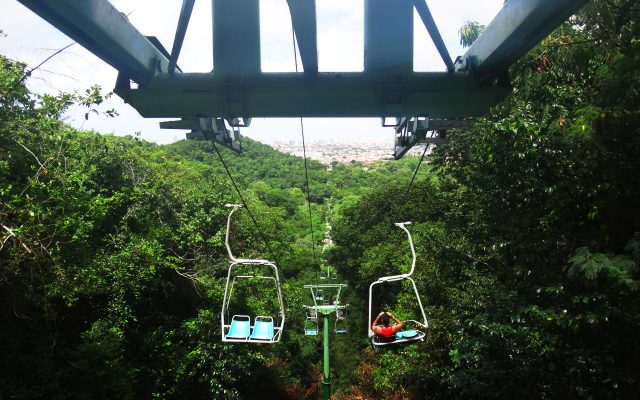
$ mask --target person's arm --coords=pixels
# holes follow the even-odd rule
[[[387,314],[395,321],[395,325],[393,325],[392,330],[393,328],[393,333],[395,333],[402,329],[404,325],[404,323],[395,317],[392,313],[388,312]]]
[[[379,334],[381,334],[381,329],[378,325],[378,322],[380,318],[384,313],[385,312],[380,312],[372,324],[371,329],[374,333]]]

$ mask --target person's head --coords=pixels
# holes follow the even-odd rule
[[[386,327],[388,327],[390,322],[390,318],[388,314],[385,311],[380,318],[380,323]]]

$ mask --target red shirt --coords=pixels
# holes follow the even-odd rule
[[[386,326],[380,326],[381,332],[380,336],[386,337],[390,337],[394,335],[393,328],[392,326],[384,327]]]

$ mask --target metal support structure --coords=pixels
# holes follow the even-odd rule
[[[237,126],[231,126],[231,130],[226,128],[224,119],[220,118],[192,118],[173,121],[166,121],[160,122],[161,129],[189,129],[190,131],[186,136],[187,139],[196,140],[210,140],[220,144],[236,152],[240,153],[242,150],[240,139],[240,134]]]
[[[479,83],[486,83],[505,72],[510,65],[532,48],[564,21],[586,4],[589,0],[509,0],[464,55],[462,59],[464,65]]]
[[[230,122],[242,117],[387,117],[398,119],[426,115],[432,120],[457,120],[484,115],[490,107],[502,100],[511,90],[506,72],[509,66],[585,4],[589,0],[509,0],[466,53],[453,64],[425,0],[364,0],[364,71],[355,73],[318,72],[316,0],[287,0],[305,73],[261,73],[261,61],[259,0],[212,0],[213,73],[175,73],[180,52],[195,0],[183,0],[171,54],[167,52],[156,38],[143,36],[108,0],[18,0],[26,6],[119,71],[115,92],[144,117],[159,118],[179,118],[195,121],[209,120],[213,131],[222,117]],[[413,18],[414,8],[421,18],[447,68],[444,72],[413,72]],[[417,130],[396,146],[396,157],[421,140],[432,139],[419,135]],[[206,136],[207,129],[195,129],[190,137]],[[227,140],[223,129],[216,134]],[[131,79],[139,85],[132,88]]]
[[[23,4],[46,20],[58,29],[106,62],[128,78],[140,84],[144,84],[150,81],[156,74],[168,71],[168,58],[129,22],[127,16],[117,10],[106,0],[85,0],[81,1],[69,0],[18,0]]]
[[[342,305],[341,300],[342,290],[348,286],[345,284],[313,284],[311,285],[304,285],[304,289],[310,289],[311,294],[313,301],[313,306],[304,306],[309,310],[315,310],[315,316],[322,315],[323,321],[323,377],[322,386],[323,400],[329,400],[331,395],[330,366],[329,318],[330,314],[337,314],[338,310],[345,311],[349,304]],[[322,300],[322,304],[318,304],[318,293],[323,293]],[[335,293],[332,297],[330,293]],[[331,301],[326,301],[328,299]]]
[[[413,5],[411,0],[365,0],[364,27],[364,68],[367,73],[392,76],[410,74],[413,70]]]
[[[323,380],[322,384],[323,390],[323,400],[329,400],[331,395],[330,369],[329,348],[329,328],[328,315],[324,313],[323,318]]]
[[[396,134],[394,152],[393,156],[395,160],[399,159],[414,146],[419,144],[436,145],[447,143],[446,134],[446,130],[454,128],[469,128],[473,125],[473,121],[469,119],[433,119],[417,116],[419,117],[405,118],[397,119],[395,127]]]
[[[168,71],[171,75],[174,73],[187,29],[188,25],[194,5],[195,0],[183,0],[181,10],[172,48],[171,57],[169,62]]]
[[[232,76],[241,79],[247,76],[261,75],[260,31],[259,14],[259,0],[212,0],[213,26],[213,48],[214,74],[221,77]],[[217,115],[204,114],[211,116],[222,116],[221,114]]]
[[[315,0],[286,0],[291,14],[292,24],[305,74],[310,75],[317,74],[318,70],[317,28],[316,9],[316,4]]]
[[[447,70],[451,72],[454,70],[454,65],[447,49],[425,0],[413,0],[415,8],[437,49],[446,66]]]
[[[391,83],[386,79],[364,72],[353,72],[345,73],[325,72],[311,78],[301,73],[270,73],[235,81],[207,73],[161,74],[143,88],[116,88],[116,94],[135,107],[142,116],[152,118],[191,118],[195,116],[222,117],[229,119],[236,116],[267,117],[396,117],[422,115],[428,110],[428,116],[435,118],[456,118],[480,116],[510,92],[510,88],[492,87],[479,87],[463,72],[414,72],[403,77],[401,82]],[[389,98],[400,95],[392,105]]]

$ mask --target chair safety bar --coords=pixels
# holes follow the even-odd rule
[[[231,250],[229,242],[230,228],[231,220],[233,213],[237,210],[243,206],[240,204],[225,204],[225,207],[233,208],[232,209],[228,216],[227,222],[227,226],[225,240],[225,244],[230,258],[232,262],[236,263],[251,264],[270,264],[271,262],[267,260],[259,259],[239,259],[234,257]]]
[[[233,290],[235,283],[237,279],[263,279],[270,280],[274,281],[274,285],[278,285],[278,280],[274,277],[270,276],[248,275],[237,275],[233,277],[230,287],[228,289],[228,297],[226,294],[223,303],[223,309],[227,310],[227,318],[229,315],[229,309],[228,309],[230,301],[233,296]],[[229,269],[230,274],[232,268],[237,265],[246,265],[244,264],[232,264]],[[225,288],[225,294],[227,289]],[[230,276],[229,274],[228,280]],[[282,296],[278,296],[279,298]],[[283,308],[280,309],[283,310]]]

